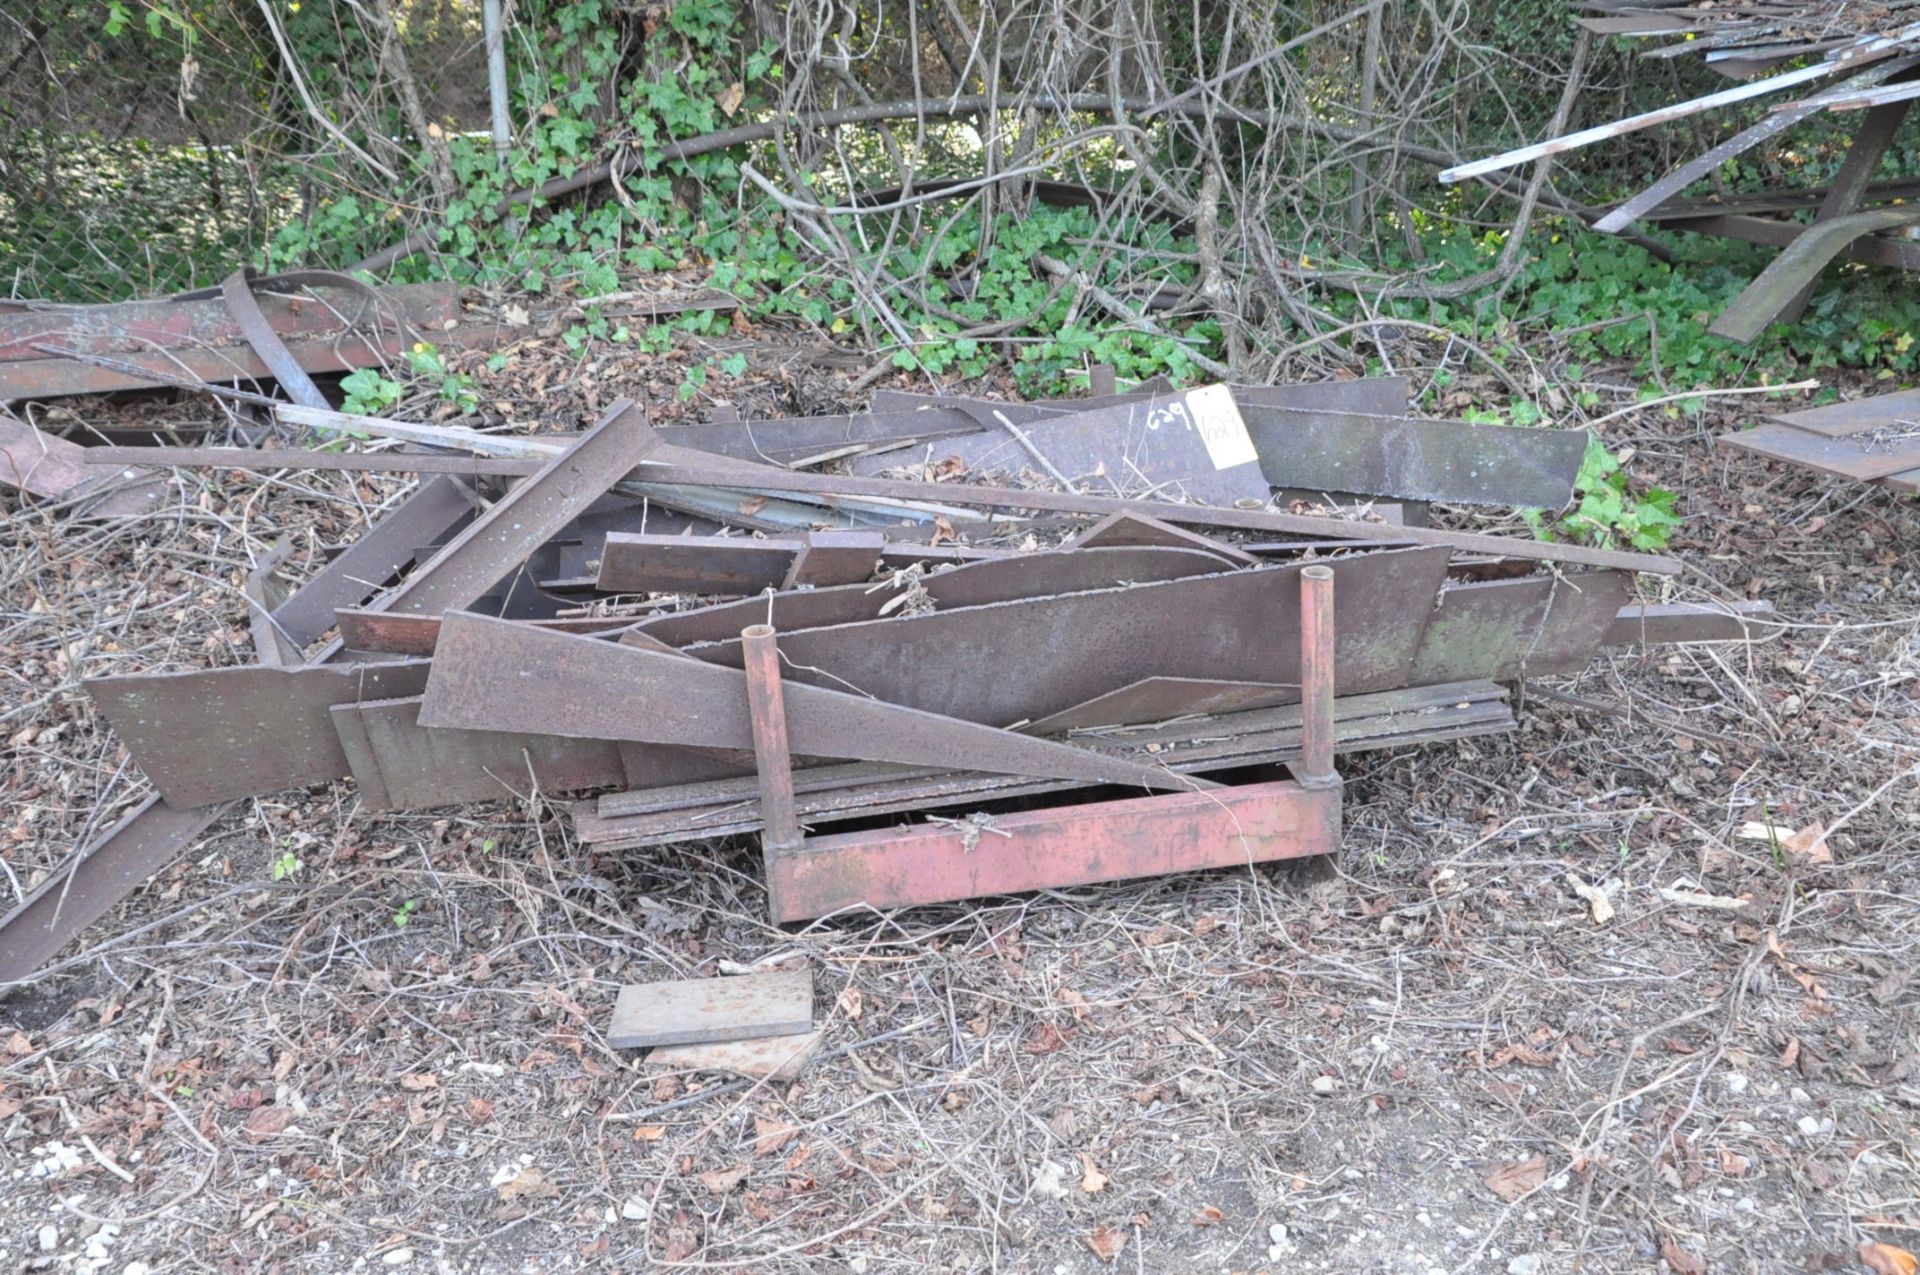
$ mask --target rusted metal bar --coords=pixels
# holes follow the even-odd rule
[[[878,530],[844,529],[808,532],[780,587],[787,590],[798,586],[829,587],[866,582],[879,566],[888,546],[884,534]]]
[[[1665,227],[1785,248],[1793,244],[1807,228],[1804,224],[1761,217],[1730,214],[1670,219]],[[1908,239],[1869,235],[1849,241],[1836,253],[1841,260],[1920,271],[1920,244]]]
[[[152,874],[174,860],[194,838],[230,808],[224,804],[177,810],[154,796],[143,801],[106,832],[75,851],[0,922],[0,990],[25,979]]]
[[[470,476],[522,477],[538,471],[537,461],[418,451],[328,452],[310,448],[280,447],[156,446],[97,446],[85,448],[79,459],[86,465],[141,465],[158,467],[225,468],[262,472],[286,469],[410,473],[437,473]]]
[[[746,685],[751,722],[765,853],[769,855],[795,849],[803,838],[793,809],[795,797],[777,641],[773,627],[755,624],[742,630],[741,637],[745,654]]]
[[[568,450],[547,463],[537,474],[519,483],[390,594],[377,600],[372,609],[417,614],[434,614],[470,605],[658,448],[658,436],[625,400],[616,404]]]
[[[1243,565],[1257,565],[1261,560],[1237,547],[1141,514],[1116,513],[1107,516],[1068,541],[1066,548],[1083,548],[1150,545],[1192,548],[1214,554],[1226,561]]]
[[[257,662],[263,665],[282,667],[301,663],[301,649],[276,622],[273,613],[286,599],[287,591],[277,576],[277,568],[289,555],[292,546],[282,542],[274,545],[268,554],[258,561],[243,583],[242,592],[248,604],[250,629]]]
[[[396,655],[432,656],[441,626],[441,616],[403,615],[342,607],[336,613],[342,641],[347,649]],[[627,616],[595,616],[529,620],[524,622],[536,627],[581,634],[601,633],[632,627],[640,617]]]
[[[885,910],[947,901],[1328,854],[1339,848],[1341,792],[1338,786],[1310,789],[1283,781],[1192,793],[1176,793],[892,829],[809,838],[799,849],[769,855],[766,865],[771,909],[775,923],[798,922],[861,906]]]
[[[780,585],[803,547],[798,539],[758,539],[743,537],[657,535],[609,532],[604,541],[596,585],[601,592],[620,593],[682,592],[705,595],[747,595]]]
[[[1335,631],[1334,570],[1322,564],[1302,568],[1300,588],[1300,677],[1303,717],[1301,762],[1293,774],[1303,786],[1318,788],[1339,783],[1334,766]]]
[[[1822,219],[1803,229],[1747,288],[1726,307],[1708,330],[1710,334],[1743,343],[1751,342],[1775,321],[1792,321],[1804,306],[1803,295],[1810,293],[1822,269],[1851,245],[1880,231],[1908,228],[1920,220],[1920,210],[1902,205]]]
[[[750,750],[754,744],[743,671],[673,655],[456,611],[444,619],[419,720],[424,726],[540,733],[582,738]],[[836,690],[788,681],[783,687],[788,729],[794,750],[802,755],[941,765],[1015,774],[1164,787],[1174,781],[1154,766],[1108,758],[1074,747],[931,714]]]

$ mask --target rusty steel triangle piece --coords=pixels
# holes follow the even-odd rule
[[[659,652],[456,611],[445,616],[418,721],[422,725],[724,748],[751,748],[752,736],[744,672]],[[790,746],[803,755],[926,765],[1101,783],[1135,783],[1157,788],[1185,788],[1195,783],[1153,767],[829,689],[790,682],[784,687]]]

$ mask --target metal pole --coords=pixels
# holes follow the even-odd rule
[[[512,144],[512,132],[509,118],[502,0],[483,0],[483,26],[487,58],[493,144],[498,158],[504,166]]]
[[[1301,625],[1300,654],[1302,701],[1302,754],[1294,775],[1303,785],[1316,786],[1339,782],[1334,766],[1334,702],[1335,680],[1334,571],[1326,565],[1311,565],[1301,571]]]
[[[794,808],[794,789],[775,628],[767,624],[745,627],[741,633],[761,808],[763,849],[769,853],[796,849],[803,843]]]

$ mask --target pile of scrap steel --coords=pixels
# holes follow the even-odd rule
[[[1673,558],[1426,526],[1426,504],[1561,507],[1569,499],[1585,448],[1585,432],[1491,427],[1410,417],[1404,380],[1380,378],[1274,387],[1149,388],[1049,405],[885,392],[863,414],[655,426],[623,402],[579,435],[510,436],[280,405],[281,425],[370,441],[355,452],[287,447],[93,447],[88,458],[112,465],[280,468],[300,462],[431,475],[414,494],[295,590],[265,567],[252,579],[257,665],[98,678],[86,690],[157,794],[55,875],[0,929],[0,981],[19,977],[185,846],[233,801],[350,778],[369,812],[517,798],[565,799],[582,841],[608,852],[757,832],[776,921],[1334,852],[1342,823],[1337,756],[1513,729],[1507,682],[1583,670],[1602,645],[1743,638],[1751,611],[1638,602],[1634,576],[1677,574]]]
[[[1641,53],[1657,59],[1696,59],[1738,83],[1733,87],[1454,167],[1440,174],[1442,181],[1458,181],[1618,137],[1624,134],[1792,90],[1792,100],[1775,102],[1767,116],[1683,164],[1594,223],[1600,232],[1621,233],[1639,221],[1779,247],[1780,254],[1719,317],[1709,331],[1748,343],[1772,323],[1798,319],[1820,271],[1834,259],[1920,270],[1920,247],[1908,233],[1920,220],[1920,183],[1872,180],[1920,90],[1920,4],[1912,0],[1802,0],[1756,5],[1726,5],[1690,0],[1578,0],[1579,24],[1596,34],[1666,41]],[[1826,112],[1864,112],[1845,160],[1829,186],[1682,199],[1682,192],[1733,159],[1805,120]],[[1797,219],[1811,209],[1811,223]]]
[[[1743,451],[1806,469],[1909,493],[1920,492],[1920,392],[1910,390],[1766,416],[1757,427],[1719,435],[1716,441],[1722,448]]]

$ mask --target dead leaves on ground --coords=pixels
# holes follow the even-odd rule
[[[1675,1275],[1706,1275],[1708,1268],[1706,1260],[1686,1250],[1680,1248],[1669,1239],[1662,1239],[1660,1246],[1661,1256]]]
[[[1883,1243],[1864,1242],[1857,1249],[1860,1262],[1877,1275],[1915,1275],[1920,1268],[1920,1258],[1910,1251]]]
[[[1127,1236],[1124,1231],[1109,1225],[1103,1224],[1086,1237],[1085,1241],[1099,1259],[1109,1264],[1114,1263],[1126,1246]]]
[[[1523,1161],[1506,1163],[1496,1166],[1484,1179],[1486,1185],[1499,1199],[1510,1203],[1543,1185],[1547,1176],[1547,1160],[1543,1154]]]

